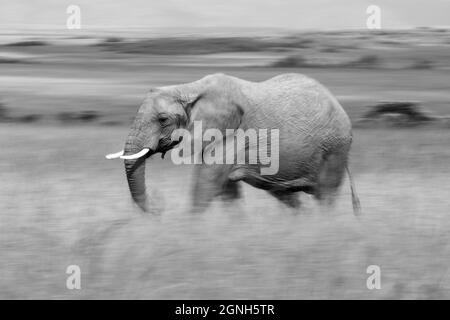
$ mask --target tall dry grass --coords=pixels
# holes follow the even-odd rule
[[[302,195],[303,206],[301,212],[295,213],[278,203],[261,190],[245,187],[243,200],[230,206],[217,202],[204,214],[196,216],[188,215],[191,168],[171,165],[170,160],[152,159],[148,165],[148,183],[152,196],[163,209],[160,216],[141,215],[130,201],[121,161],[105,161],[103,155],[120,148],[128,129],[120,127],[74,126],[70,127],[4,124],[0,128],[2,181],[0,188],[0,298],[258,298],[313,298],[450,298],[450,274],[448,270],[449,245],[449,187],[450,133],[444,130],[428,129],[356,130],[351,165],[363,207],[363,215],[359,220],[352,215],[348,182],[344,183],[335,207],[322,208],[306,195]],[[369,291],[366,287],[366,267],[372,264],[380,265],[382,274],[382,290]],[[82,290],[66,290],[66,267],[72,264],[80,265],[82,273]]]

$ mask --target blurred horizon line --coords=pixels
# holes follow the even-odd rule
[[[423,26],[390,28],[372,29],[351,27],[345,28],[296,28],[274,27],[148,27],[134,26],[120,27],[93,25],[83,25],[81,29],[67,29],[65,25],[38,25],[30,26],[8,25],[9,28],[4,25],[0,25],[0,35],[13,35],[29,33],[31,35],[61,35],[66,32],[68,36],[78,36],[99,34],[118,33],[133,36],[140,36],[144,34],[167,36],[177,36],[197,34],[223,36],[229,36],[234,34],[247,35],[274,36],[282,34],[305,33],[312,33],[316,32],[320,33],[347,32],[385,32],[408,31],[433,30],[450,30],[450,25]]]

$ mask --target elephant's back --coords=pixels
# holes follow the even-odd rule
[[[315,134],[319,131],[326,131],[330,134],[343,135],[350,134],[351,124],[349,119],[346,113],[335,97],[321,83],[303,74],[283,74],[259,83],[255,83],[246,90],[246,94],[254,112],[250,112],[249,121],[252,121],[253,127],[278,128],[288,133],[296,133],[299,135],[308,135]]]

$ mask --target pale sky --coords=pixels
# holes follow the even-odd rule
[[[342,29],[365,28],[367,18],[366,9],[371,3],[381,7],[381,27],[389,29],[396,28],[407,28],[425,26],[450,26],[450,0],[339,0],[183,0],[67,0],[0,0],[0,28],[4,31],[9,31],[39,27],[54,28],[65,28],[67,16],[66,9],[71,4],[78,5],[81,9],[82,28],[94,27],[123,29],[129,27],[150,28],[187,28],[192,27],[251,28],[324,29]]]

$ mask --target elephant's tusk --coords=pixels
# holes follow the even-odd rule
[[[109,154],[104,157],[107,159],[115,159],[120,157],[124,154],[124,150],[121,151],[116,153]]]
[[[136,159],[141,157],[148,153],[150,149],[148,148],[144,148],[139,152],[135,154],[123,156],[124,155],[120,156],[121,159],[130,160]]]

